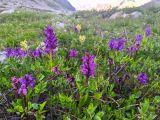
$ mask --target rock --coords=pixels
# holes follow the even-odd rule
[[[120,17],[125,18],[130,17],[134,18],[138,18],[138,17],[142,16],[142,13],[138,11],[135,11],[129,14],[127,14],[122,11],[118,12],[117,12],[111,15],[109,19],[115,19]]]
[[[123,13],[124,15],[123,11],[118,11],[120,12],[117,12],[111,15],[109,19],[115,19],[119,17],[122,17]]]
[[[0,13],[3,14],[7,14],[5,13],[10,14],[16,11],[14,10],[16,9],[8,9],[10,10],[5,10]]]
[[[130,16],[130,14],[128,14],[124,13],[121,17],[125,18]]]
[[[41,42],[37,48],[39,48],[43,50],[45,49],[45,43],[43,42]]]
[[[130,16],[134,18],[138,18],[138,17],[142,16],[142,13],[138,11],[135,11],[131,13]]]
[[[4,61],[7,57],[5,54],[5,52],[1,52],[0,50],[0,62],[4,62]]]
[[[64,22],[60,22],[57,24],[57,28],[60,28],[58,29],[63,28],[65,27],[65,23]]]

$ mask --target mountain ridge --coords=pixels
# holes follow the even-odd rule
[[[97,4],[93,3],[95,4],[88,4],[90,3],[83,5],[81,5],[77,6],[80,11],[83,10],[81,11],[86,10],[95,10],[100,11],[107,10],[105,11],[115,8],[119,9],[128,8],[139,7],[143,6],[142,7],[144,6],[149,7],[154,6],[158,4],[158,5],[160,4],[160,0],[115,0],[111,1],[107,0],[106,1],[104,0],[104,2],[97,2]]]
[[[43,11],[56,12],[60,12],[75,11],[75,9],[70,3],[68,0],[44,0],[46,1],[42,0],[0,0],[0,11],[3,11],[16,10],[20,8],[27,8],[37,10]]]

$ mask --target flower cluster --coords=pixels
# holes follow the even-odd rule
[[[147,74],[146,74],[143,72],[142,72],[138,75],[138,79],[141,85],[142,84],[143,85],[148,83],[148,78]]]
[[[28,49],[27,41],[25,40],[21,42],[20,43],[21,48],[25,51],[29,50]]]
[[[151,28],[148,24],[145,29],[145,34],[147,37],[151,35]]]
[[[75,78],[70,74],[66,74],[65,77],[65,79],[69,82],[72,87],[76,86],[75,85]]]
[[[118,39],[112,38],[109,42],[109,47],[111,50],[115,50],[120,51],[124,48],[125,44],[125,40],[123,39]]]
[[[135,40],[138,41],[142,41],[143,40],[143,36],[139,34],[135,36]]]
[[[55,34],[54,30],[51,26],[47,26],[44,31],[45,39],[44,41],[45,45],[45,52],[49,54],[52,53],[52,57],[54,55],[55,51],[55,50],[57,47],[57,41],[56,32]]]
[[[74,30],[75,33],[78,33],[78,28],[77,30],[76,25],[73,30]]]
[[[16,49],[10,48],[8,48],[4,51],[6,52],[6,56],[9,57],[13,57],[24,58],[26,56],[26,52],[24,51],[20,48],[14,48]]]
[[[127,47],[127,51],[131,54],[129,55],[133,55],[136,51],[138,51],[141,45],[141,43],[143,39],[142,35],[138,34],[139,35],[136,35],[134,44],[128,48]]]
[[[109,58],[108,61],[108,65],[110,66],[114,64],[114,60],[111,58]]]
[[[127,37],[127,33],[128,32],[124,31],[123,36],[126,37]]]
[[[158,75],[160,75],[160,69],[158,69]]]
[[[82,25],[78,24],[74,27],[74,32],[80,32],[81,30],[81,26]]]
[[[12,86],[14,90],[16,90],[18,94],[21,94],[26,95],[27,93],[28,87],[32,88],[33,89],[35,84],[35,80],[32,76],[31,74],[27,74],[23,77],[19,78],[15,77],[15,76],[11,78],[12,82]]]
[[[133,44],[132,48],[133,46],[135,51],[134,52],[139,50],[141,43],[143,39],[142,35],[138,34],[137,36],[136,34],[134,45]]]
[[[74,49],[72,49],[69,54],[69,57],[72,58],[76,58],[77,54],[76,50]]]
[[[32,57],[37,58],[41,56],[42,54],[40,48],[35,49],[37,50],[31,52],[31,56],[34,56]]]
[[[11,78],[12,82],[12,86],[14,90],[18,90],[18,88],[19,78],[18,80],[16,76],[15,76]]]
[[[95,56],[90,54],[90,53],[87,52],[83,58],[81,59],[83,59],[83,63],[80,68],[83,74],[88,78],[89,78],[92,77],[90,78],[94,77],[95,72],[94,68],[95,70],[96,64],[94,61]]]
[[[83,44],[85,42],[86,38],[84,35],[80,35],[79,38],[80,43]]]
[[[62,71],[58,70],[58,66],[60,65],[56,65],[56,66],[52,68],[52,70],[57,76],[61,74],[61,72]]]

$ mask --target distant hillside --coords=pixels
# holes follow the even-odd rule
[[[67,1],[69,0],[0,0],[0,9],[1,13],[3,11],[13,11],[20,8],[25,8],[39,10],[45,11],[58,12],[74,11],[75,11],[75,8]]]
[[[144,8],[148,8],[156,6],[160,6],[160,0],[152,0],[152,1],[145,4],[140,7]]]

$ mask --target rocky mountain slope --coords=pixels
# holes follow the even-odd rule
[[[21,8],[25,8],[39,10],[43,11],[58,12],[74,11],[75,11],[75,8],[67,1],[69,0],[0,0],[0,12],[12,12],[16,10],[17,9]]]
[[[149,8],[155,6],[160,7],[160,0],[153,0],[141,6],[143,8]]]
[[[82,5],[80,4],[77,6],[79,10],[90,10],[94,9],[99,11],[104,10],[108,10],[114,8],[121,9],[125,8],[140,7],[142,6],[143,7],[145,6],[147,8],[152,6],[156,6],[157,4],[160,5],[160,0],[105,0],[102,2],[98,2],[98,0],[97,1],[95,5],[95,3],[93,4],[87,3],[89,4]]]

